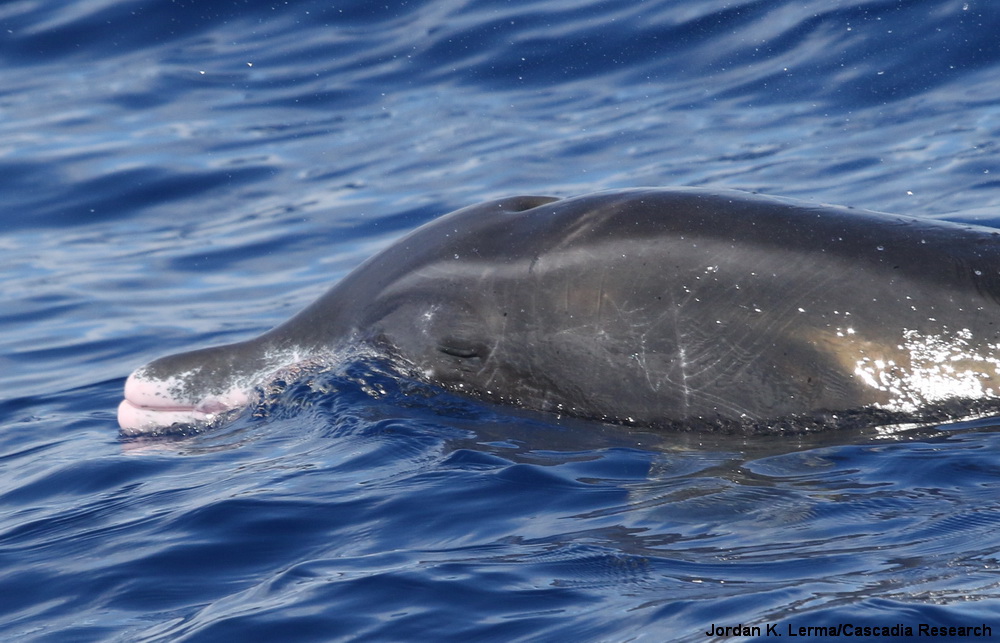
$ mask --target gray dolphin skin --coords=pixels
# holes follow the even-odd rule
[[[118,420],[126,434],[208,421],[252,401],[254,392],[283,368],[355,346],[368,346],[407,373],[459,393],[521,408],[655,428],[765,431],[779,427],[829,428],[852,422],[894,422],[948,418],[995,410],[1000,393],[1000,235],[994,229],[726,191],[680,188],[619,190],[565,199],[530,196],[507,198],[465,208],[426,224],[365,262],[297,316],[253,340],[160,358],[129,376]]]

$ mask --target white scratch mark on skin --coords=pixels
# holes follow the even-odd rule
[[[685,347],[681,344],[678,348],[678,354],[681,377],[681,383],[685,406],[685,410],[688,405],[688,401],[691,393],[687,374],[687,356]]]

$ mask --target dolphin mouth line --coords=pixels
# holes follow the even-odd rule
[[[212,423],[222,413],[231,409],[227,407],[209,410],[190,405],[156,405],[142,404],[126,398],[119,403],[117,414],[120,427],[125,435],[140,435],[163,430],[169,431],[171,427],[203,427]]]
[[[120,403],[140,412],[168,414],[172,413],[189,414],[202,417],[209,420],[219,414],[238,408],[239,405],[228,405],[215,399],[211,399],[195,404],[161,404],[140,402],[125,397]]]
[[[126,398],[122,402],[137,410],[155,412],[205,412],[199,410],[196,406],[190,405],[155,405],[138,403]]]

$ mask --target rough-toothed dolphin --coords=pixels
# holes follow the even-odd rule
[[[297,316],[252,340],[160,358],[132,373],[117,415],[126,433],[201,422],[251,401],[255,389],[288,364],[325,356],[351,345],[366,345],[397,364],[404,371],[458,392],[518,407],[652,427],[765,429],[787,425],[825,428],[848,420],[899,421],[944,413],[950,417],[1000,397],[1000,235],[988,228],[723,191],[683,188],[621,190],[565,199],[530,196],[502,199],[462,209],[421,227],[364,263]]]

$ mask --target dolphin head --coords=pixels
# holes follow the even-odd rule
[[[528,196],[497,200],[460,210],[417,229],[359,267],[319,299],[286,322],[253,340],[162,357],[134,371],[125,382],[125,398],[118,407],[118,421],[124,433],[149,433],[170,427],[211,423],[221,415],[252,403],[255,390],[269,382],[283,367],[336,354],[341,347],[368,342],[433,378],[459,384],[472,373],[478,378],[494,377],[504,362],[493,359],[504,325],[504,314],[483,290],[484,279],[503,266],[512,247],[533,236],[534,228],[522,230],[513,216],[558,199]],[[518,264],[523,273],[531,260]]]

